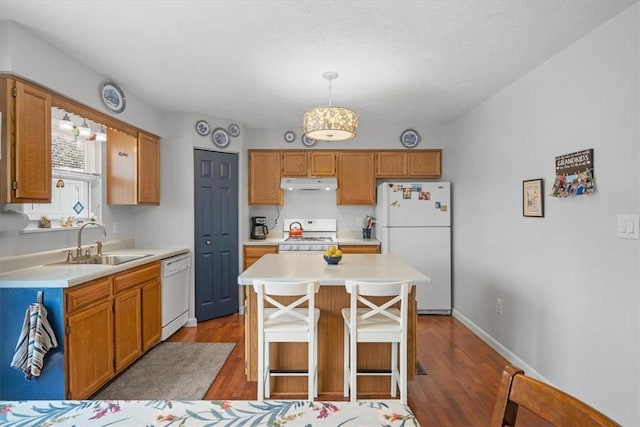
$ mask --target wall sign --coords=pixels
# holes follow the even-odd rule
[[[561,198],[566,197],[587,195],[592,194],[595,190],[593,148],[581,151],[555,157],[555,166],[556,176],[552,191],[552,196]]]

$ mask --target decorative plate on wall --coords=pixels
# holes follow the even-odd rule
[[[238,125],[236,124],[230,124],[228,128],[228,132],[232,137],[236,137],[240,135],[240,129]]]
[[[400,143],[407,148],[413,148],[419,144],[420,140],[420,136],[416,130],[410,129],[406,129],[401,133],[400,138]]]
[[[198,134],[202,136],[206,136],[209,135],[210,131],[210,127],[208,123],[204,120],[200,120],[196,123],[195,127]]]
[[[230,142],[230,138],[228,133],[227,132],[224,128],[217,128],[213,130],[212,135],[212,140],[215,145],[221,148],[224,148],[228,146]]]
[[[284,140],[289,143],[292,143],[295,139],[295,133],[291,131],[287,131],[284,135]]]
[[[108,109],[115,113],[120,113],[124,111],[126,107],[126,98],[123,91],[116,82],[104,82],[101,88],[101,95],[103,102]]]
[[[313,139],[309,138],[305,135],[303,135],[302,140],[303,145],[310,147],[314,145],[317,141]]]

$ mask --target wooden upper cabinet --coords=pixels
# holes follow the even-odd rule
[[[146,204],[159,205],[160,201],[160,181],[159,172],[160,168],[159,149],[159,140],[157,137],[140,132],[138,136],[137,169],[137,175],[138,195],[137,200],[139,204]]]
[[[337,205],[375,205],[376,201],[375,151],[354,151],[344,151],[338,152],[338,178]]]
[[[442,151],[438,149],[439,150],[425,150],[408,152],[408,175],[411,177],[437,178],[441,177],[441,161]]]
[[[249,205],[282,205],[284,199],[283,192],[280,187],[282,165],[281,156],[281,151],[273,150],[249,150]]]
[[[107,204],[122,205],[148,204],[159,205],[159,139],[154,136],[140,132],[135,136],[110,128],[107,131]]]
[[[376,162],[376,178],[439,178],[441,175],[441,150],[437,150],[417,150],[415,151],[401,150],[378,151]]]
[[[308,176],[308,155],[307,151],[301,150],[288,150],[282,152],[282,177],[304,177]]]
[[[376,164],[376,177],[384,178],[391,177],[403,177],[407,176],[407,151],[380,151],[377,153]]]
[[[0,110],[3,114],[2,125],[2,157],[0,161],[3,171],[0,186],[0,202],[7,203],[11,202],[18,203],[28,202],[47,203],[51,200],[51,94],[33,85],[13,79],[1,79]]]
[[[137,202],[137,165],[136,161],[137,153],[137,137],[109,128],[107,132],[107,204],[124,205],[135,205]]]
[[[336,176],[336,153],[332,151],[323,151],[287,150],[282,152],[282,177],[319,177]]]
[[[309,176],[336,176],[336,153],[332,151],[309,151]]]

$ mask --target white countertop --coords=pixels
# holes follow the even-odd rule
[[[238,278],[239,285],[251,285],[254,279],[281,281],[303,280],[308,279],[318,280],[321,285],[343,285],[346,279],[373,281],[391,281],[408,280],[419,286],[424,286],[431,282],[430,278],[392,255],[370,254],[345,254],[338,265],[328,265],[319,253],[287,253],[285,254],[268,254],[263,256],[255,263],[241,274]]]
[[[130,254],[151,255],[146,257],[116,265],[71,264],[39,265],[18,269],[0,274],[0,288],[65,288],[70,287],[135,267],[173,256],[189,252],[188,248],[135,248],[120,247],[116,249],[105,249],[104,253],[119,255]],[[40,255],[32,255],[40,259],[48,259],[47,263],[52,262],[63,261],[64,258],[55,259],[44,258]],[[4,267],[11,264],[11,260],[3,260]],[[62,256],[59,251],[55,251],[58,257]],[[16,259],[16,265],[20,265]],[[25,258],[23,256],[14,258]]]

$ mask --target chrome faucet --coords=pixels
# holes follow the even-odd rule
[[[87,222],[80,227],[78,231],[78,245],[76,251],[76,258],[78,258],[82,256],[82,248],[81,244],[82,240],[81,238],[82,236],[82,232],[85,227],[91,225],[98,227],[102,230],[105,237],[107,236],[107,234],[106,229],[103,224],[95,222]],[[98,246],[99,252],[101,252],[102,243],[100,242]],[[88,253],[87,256],[89,255]]]

